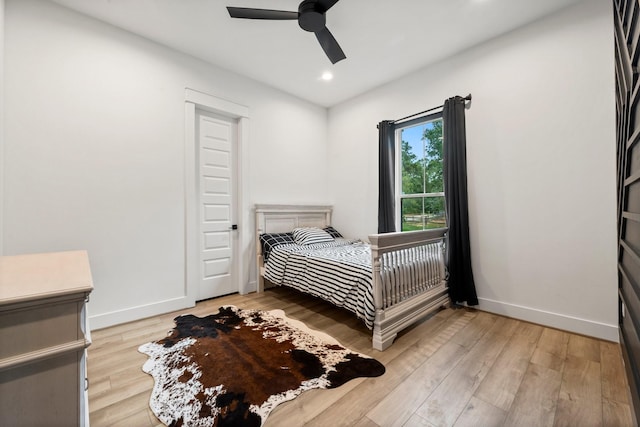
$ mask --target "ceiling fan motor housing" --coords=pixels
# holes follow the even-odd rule
[[[298,12],[299,13],[298,22],[299,26],[304,30],[310,32],[317,32],[326,27],[326,20],[325,13],[317,10],[317,0],[305,0],[299,5]]]

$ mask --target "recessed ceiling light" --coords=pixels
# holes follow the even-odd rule
[[[325,81],[329,81],[333,79],[333,75],[331,72],[327,71],[322,74],[321,79]]]

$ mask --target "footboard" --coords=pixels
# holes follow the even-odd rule
[[[373,273],[373,290],[376,313],[373,335],[373,348],[382,351],[391,345],[398,332],[430,313],[449,303],[444,257],[444,240],[447,228],[432,230],[390,233],[370,235]]]

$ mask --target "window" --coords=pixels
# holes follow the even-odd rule
[[[442,114],[432,115],[412,120],[396,127],[396,158],[398,163],[396,169],[401,172],[396,175],[396,229],[403,231],[421,230],[445,227],[446,223],[443,172],[442,149],[443,140],[442,121]]]

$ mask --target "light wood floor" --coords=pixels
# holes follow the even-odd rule
[[[162,425],[147,407],[153,380],[140,369],[147,356],[137,352],[138,345],[162,338],[173,326],[173,318],[182,313],[201,315],[214,313],[220,305],[232,304],[241,308],[284,309],[287,316],[303,321],[310,327],[329,333],[350,349],[373,356],[386,365],[387,372],[381,377],[354,380],[336,389],[310,391],[276,408],[267,419],[266,426],[484,426],[633,426],[627,386],[619,345],[482,312],[463,309],[447,309],[402,333],[391,347],[383,352],[372,351],[369,331],[351,314],[318,300],[287,289],[278,288],[261,294],[233,295],[200,303],[194,308],[92,332],[93,341],[88,356],[90,422],[92,426],[151,426]]]

